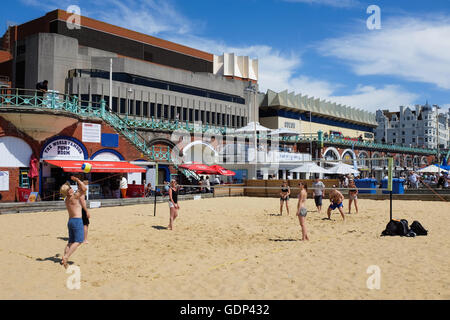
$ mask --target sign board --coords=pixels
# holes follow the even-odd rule
[[[156,169],[154,168],[149,168],[151,169],[147,169],[146,176],[146,184],[151,183],[153,189],[156,183]]]
[[[29,197],[31,192],[31,189],[21,188],[17,188],[17,190],[19,202],[28,202]]]
[[[0,171],[0,191],[9,191],[9,171]]]
[[[37,202],[39,197],[39,193],[37,192],[31,192],[29,196],[28,197],[28,201],[26,202]]]
[[[119,145],[119,135],[117,134],[110,134],[105,133],[101,134],[101,145],[104,147],[112,147],[117,148]]]
[[[82,126],[82,142],[99,143],[101,142],[101,124],[83,123]]]
[[[193,200],[201,200],[201,195],[195,195],[193,198]]]
[[[89,206],[91,209],[94,208],[100,208],[101,206],[101,202],[97,201],[96,202],[92,201],[90,201]]]
[[[84,151],[80,145],[75,142],[71,140],[61,138],[53,141],[46,146],[43,151],[41,159],[48,160],[84,160],[85,156]]]

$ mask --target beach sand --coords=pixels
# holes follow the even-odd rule
[[[254,198],[238,197],[182,201],[179,218],[175,222],[173,231],[166,230],[169,209],[167,203],[157,204],[157,216],[153,217],[153,205],[141,205],[122,207],[93,209],[88,244],[80,247],[69,260],[80,267],[81,289],[69,290],[66,283],[70,275],[59,263],[67,238],[67,215],[66,211],[7,215],[0,215],[0,299],[240,299],[450,299],[450,204],[442,202],[394,201],[394,218],[420,221],[429,231],[429,236],[412,238],[400,237],[379,237],[389,219],[389,201],[359,200],[360,213],[347,216],[344,223],[336,209],[330,221],[324,221],[325,213],[319,216],[311,199],[307,201],[308,212],[307,220],[310,242],[303,242],[298,221],[294,211],[298,201],[290,200],[291,215],[277,216],[280,202],[274,198]],[[380,289],[369,290],[366,283],[370,276],[366,270],[373,265],[379,266],[381,274]],[[348,203],[345,199],[345,211]]]

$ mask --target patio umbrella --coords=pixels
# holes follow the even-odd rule
[[[432,165],[425,167],[421,169],[417,170],[417,172],[422,173],[438,173],[439,171],[442,172],[449,172],[446,170],[441,168],[441,169],[436,165]]]
[[[353,166],[348,165],[343,163],[338,163],[338,164],[328,170],[330,174],[343,174],[341,175],[350,174],[359,174],[359,171],[354,169]]]
[[[204,164],[192,163],[194,164],[184,164],[179,166],[179,168],[186,169],[194,172],[197,174],[217,174],[217,171]]]
[[[304,163],[304,164],[294,169],[288,171],[291,171],[289,172],[308,173],[329,173],[329,171],[328,170],[323,168],[312,162],[307,162],[309,163]]]
[[[228,176],[235,176],[236,174],[235,172],[224,168],[218,165],[213,165],[209,167],[216,171],[219,175]]]
[[[255,125],[256,127],[256,131],[263,132],[267,132],[271,131],[271,129],[261,126],[259,122],[249,122],[246,126],[235,130],[235,133],[253,133],[255,130]]]

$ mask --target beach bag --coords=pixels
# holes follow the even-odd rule
[[[398,231],[396,231],[400,229],[400,221],[396,220],[391,220],[387,225],[385,230],[382,232],[382,236],[393,236],[398,235]]]
[[[408,224],[407,220],[403,219],[401,220],[392,220],[387,224],[386,229],[382,232],[382,236],[397,236],[397,235],[401,236],[405,236],[407,235],[409,231]]]
[[[403,236],[407,236],[410,230],[409,229],[408,225],[408,221],[404,219],[401,219],[400,222],[401,222],[401,226],[398,231],[398,235]]]
[[[418,221],[414,221],[411,225],[410,228],[416,235],[421,236],[425,236],[429,233],[428,232]]]

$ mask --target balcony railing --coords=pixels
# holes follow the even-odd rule
[[[190,133],[201,132],[251,140],[255,138],[253,133],[238,133],[233,129],[225,126],[199,125],[191,122],[171,121],[166,121],[152,118],[148,119],[134,119],[120,116],[116,113],[108,112],[105,101],[97,102],[79,100],[78,97],[52,92],[43,94],[35,90],[0,88],[0,107],[20,107],[59,110],[68,112],[85,117],[99,117],[109,124],[152,159],[161,158],[171,162],[170,151],[162,152],[149,147],[144,137],[138,132],[147,129],[151,130],[172,132],[176,130],[184,130]],[[348,147],[356,147],[391,152],[400,152],[433,155],[437,155],[437,150],[416,148],[362,141],[347,140],[342,138],[328,136],[323,139],[324,145],[334,145]],[[257,133],[257,139],[276,140],[281,143],[304,143],[319,142],[318,134],[301,134],[297,136],[270,136],[266,133]]]

